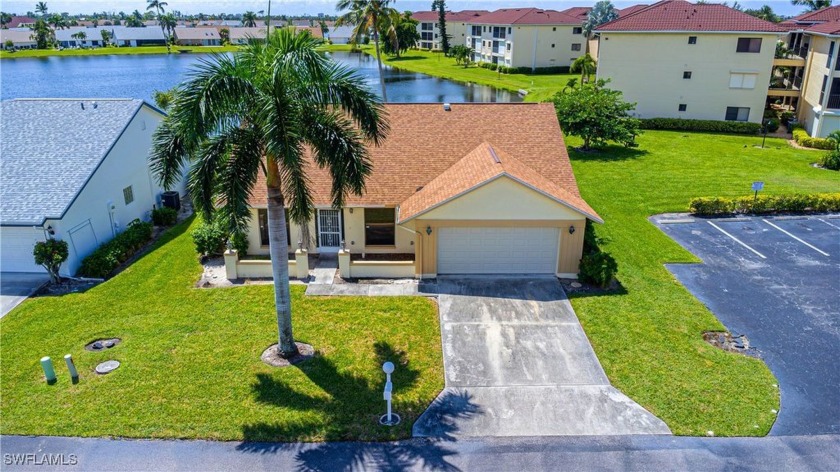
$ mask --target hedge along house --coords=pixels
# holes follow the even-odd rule
[[[580,196],[553,105],[543,104],[387,104],[390,133],[382,145],[370,149],[373,167],[364,195],[349,197],[344,208],[331,208],[329,171],[311,166],[308,173],[317,210],[308,229],[310,251],[318,253],[350,252],[352,277],[430,277],[449,274],[541,274],[577,277],[586,219],[602,222],[598,215]],[[265,182],[258,182],[251,197],[252,215],[249,234],[249,254],[268,254],[268,239]],[[290,248],[303,244],[301,227],[287,222]]]
[[[147,162],[153,133],[163,118],[163,113],[141,100],[117,99],[16,99],[2,102],[0,201],[0,272],[46,272],[32,260],[34,244],[49,237],[67,241],[70,256],[61,271],[62,275],[73,275],[85,257],[101,244],[111,239],[135,219],[149,220],[152,208],[160,203],[161,189],[153,178]],[[183,183],[173,189],[183,193]]]

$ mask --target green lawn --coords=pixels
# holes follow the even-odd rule
[[[579,77],[577,74],[548,74],[544,75],[530,74],[503,74],[473,65],[467,68],[456,64],[454,59],[445,56],[441,53],[418,50],[409,50],[399,58],[382,55],[385,64],[409,71],[423,73],[442,78],[485,85],[516,92],[521,89],[529,92],[524,101],[539,102],[548,100],[565,86],[569,79]],[[337,45],[325,47],[326,50],[349,50]],[[373,46],[367,46],[362,49],[367,54],[375,54]]]
[[[0,50],[0,59],[26,58],[37,57],[66,56],[122,55],[163,54],[167,54],[167,48],[164,46],[145,46],[143,47],[118,47],[79,49],[69,49],[59,50],[55,49],[31,50],[21,50],[14,52]],[[230,52],[238,50],[238,46],[172,46],[172,52],[185,53],[197,53]]]
[[[277,340],[272,287],[266,285],[218,289],[191,288],[201,273],[186,225],[173,229],[154,250],[118,276],[82,294],[28,300],[0,321],[0,355],[2,359],[0,414],[0,434],[192,438],[269,441],[286,440],[380,440],[408,437],[413,422],[443,387],[441,345],[436,305],[424,298],[304,297],[304,286],[292,286],[296,339],[313,345],[320,355],[294,368],[275,369],[260,362],[261,351]],[[379,426],[377,422],[385,407],[382,397],[384,378],[380,365],[386,358],[396,362],[394,410],[403,415],[403,423],[392,429]],[[124,341],[108,352],[92,353],[82,349],[91,339],[119,336]],[[38,360],[46,354],[55,359],[59,382],[51,387],[45,384]],[[113,358],[124,363],[117,371],[102,377],[92,372],[95,364]],[[81,382],[72,386],[62,356],[72,353],[81,375]]]
[[[699,262],[646,219],[652,214],[686,211],[689,199],[696,196],[733,196],[750,194],[751,181],[765,180],[765,193],[816,192],[836,192],[840,185],[840,173],[811,167],[821,152],[792,149],[784,140],[767,139],[768,149],[758,149],[762,138],[675,132],[651,131],[640,136],[638,151],[614,147],[597,154],[570,152],[582,194],[607,223],[598,226],[597,232],[611,241],[604,247],[619,261],[619,279],[627,293],[575,298],[571,301],[612,383],[665,421],[676,435],[703,435],[710,429],[717,435],[765,435],[776,418],[770,410],[780,408],[776,381],[763,362],[712,348],[701,339],[702,331],[724,329],[717,319],[666,270],[663,264]],[[568,138],[569,147],[581,145],[580,139]]]

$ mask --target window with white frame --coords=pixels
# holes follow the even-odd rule
[[[754,89],[756,85],[757,81],[757,73],[730,73],[730,83],[728,87],[738,89]]]

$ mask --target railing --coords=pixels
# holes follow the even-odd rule
[[[802,83],[802,77],[796,76],[791,79],[789,78],[778,78],[782,80],[772,81],[768,89],[775,90],[800,90]]]
[[[827,108],[832,109],[840,109],[840,94],[830,94],[829,97],[827,104]]]
[[[782,55],[777,55],[777,59],[806,59],[809,49],[809,45],[805,45],[798,47],[789,49]]]

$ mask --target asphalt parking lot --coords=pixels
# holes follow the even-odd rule
[[[840,215],[822,215],[802,217],[757,217],[706,219],[672,215],[659,215],[651,219],[656,225],[685,248],[703,260],[703,264],[671,264],[666,267],[699,299],[707,306],[732,333],[745,335],[779,380],[781,392],[781,409],[770,435],[840,434]]]

